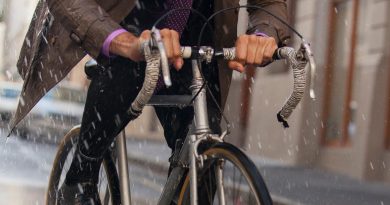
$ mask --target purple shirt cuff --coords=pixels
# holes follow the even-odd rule
[[[256,32],[254,33],[256,36],[269,37],[267,34],[261,32]]]
[[[107,56],[105,57],[110,57],[110,51],[109,53],[110,45],[111,43],[114,38],[121,34],[125,32],[128,32],[124,29],[120,29],[113,31],[105,40],[103,44],[102,51],[103,55]]]

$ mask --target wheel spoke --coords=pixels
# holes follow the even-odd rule
[[[52,171],[50,175],[48,189],[46,198],[47,204],[55,204],[57,195],[58,189],[65,180],[68,171],[72,163],[74,156],[77,144],[77,137],[79,132],[79,128],[73,130],[66,135],[61,142],[54,160]],[[101,195],[104,205],[108,205],[111,197],[109,189],[110,191],[111,187],[114,190],[119,190],[118,176],[117,175],[115,165],[112,159],[105,159],[105,163],[111,164],[108,166],[101,166],[105,168],[99,169],[99,173],[98,190],[100,195],[101,191],[103,195]],[[115,193],[115,200],[113,200],[113,204],[118,204],[120,203],[118,199],[120,199],[119,193]],[[112,179],[111,182],[107,180]],[[103,193],[105,190],[105,194]]]
[[[241,194],[240,196],[241,186],[240,188],[241,185],[242,175],[240,175],[238,186],[237,192],[236,197],[237,195],[237,200],[235,201],[238,201],[234,204],[239,205],[241,204],[240,199]]]
[[[219,180],[215,173],[213,178],[223,182],[223,186],[222,189],[226,190],[224,199],[226,199],[225,203],[229,205],[246,205],[255,204],[270,205],[272,202],[264,182],[255,165],[247,157],[244,153],[232,145],[225,143],[221,143],[210,148],[203,153],[209,159],[215,161],[222,160],[224,161],[222,173],[222,179]],[[207,191],[208,196],[211,196],[211,200],[208,198],[211,203],[216,192],[212,189],[215,188],[219,191],[219,186],[217,180],[213,180],[210,175],[212,168],[218,169],[218,167],[205,166],[198,173],[198,177],[206,178],[208,177],[207,181],[198,184],[201,186],[203,185],[203,191]],[[183,203],[189,199],[189,177],[187,177],[185,185],[181,189],[181,193],[187,193],[180,195],[179,205],[183,205]],[[221,200],[219,196],[218,200],[221,205]],[[260,190],[264,190],[264,193],[260,193]]]
[[[232,202],[234,202],[235,196],[235,190],[234,192],[235,188],[235,184],[234,183],[236,174],[235,170],[236,171],[234,167],[233,170],[233,187],[232,194],[233,192],[232,197]]]

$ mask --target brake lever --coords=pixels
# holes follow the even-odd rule
[[[161,66],[163,77],[164,82],[166,87],[170,87],[172,84],[171,78],[170,76],[169,65],[167,56],[160,32],[156,27],[153,27],[151,31],[152,43],[153,44],[159,49],[159,51],[161,59]]]

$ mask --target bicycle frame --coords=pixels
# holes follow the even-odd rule
[[[201,73],[200,73],[197,59],[192,59],[192,69],[193,77],[191,86],[192,98],[199,92],[193,103],[194,113],[194,118],[189,132],[186,137],[183,145],[179,153],[178,162],[179,166],[173,168],[168,178],[158,202],[159,205],[169,205],[175,195],[177,189],[188,167],[189,168],[190,178],[190,187],[191,205],[196,205],[198,201],[197,190],[197,168],[198,162],[196,149],[200,141],[211,139],[218,141],[222,141],[222,139],[215,136],[210,138],[212,135],[209,125],[208,116],[206,94],[206,90],[201,88],[204,82]],[[128,168],[126,145],[124,130],[121,135],[117,138],[116,143],[119,167],[119,181],[120,179],[122,205],[131,205],[130,181],[127,166]],[[148,105],[159,106],[188,106],[188,103],[191,98],[190,96],[173,97],[167,96],[159,96],[155,98],[152,98]],[[219,196],[223,196],[222,181],[221,174],[217,175],[217,188]]]
[[[170,204],[181,181],[187,169],[189,169],[190,185],[190,193],[191,205],[198,205],[197,184],[197,166],[203,166],[203,157],[198,155],[197,148],[200,143],[205,140],[223,142],[224,134],[220,136],[216,136],[212,134],[209,126],[206,95],[206,90],[202,88],[204,81],[198,64],[203,61],[210,63],[215,51],[209,47],[201,47],[197,54],[192,55],[192,48],[188,48],[182,47],[182,57],[191,59],[193,78],[190,88],[192,93],[191,99],[195,98],[192,105],[194,109],[194,117],[191,128],[179,153],[177,167],[174,167],[169,176],[163,190],[158,203],[160,205],[166,205]],[[306,81],[305,68],[308,61],[314,65],[312,53],[309,46],[306,42],[302,42],[300,50],[297,52],[295,49],[287,47],[279,48],[275,51],[275,59],[286,59],[289,68],[293,70],[294,84],[294,88],[292,94],[277,115],[278,121],[282,123],[284,127],[288,127],[287,119],[303,97]],[[152,73],[147,76],[155,84],[158,79],[158,70],[161,62],[165,82],[167,76],[170,77],[166,70],[170,69],[161,59],[166,59],[166,55],[165,51],[162,47],[162,41],[159,35],[152,35],[152,41],[143,45],[144,54],[148,64],[146,69]],[[150,83],[146,83],[129,110],[129,113],[138,116],[146,102],[153,101],[149,93],[153,93],[154,89]],[[216,171],[216,181],[217,193],[220,198],[220,204],[225,204],[223,198],[224,194],[221,169],[223,165],[223,161],[217,164]],[[183,99],[166,102],[172,99],[167,97],[167,101],[163,100],[163,96],[159,96],[161,104],[148,103],[149,105],[160,106],[179,106],[183,103]],[[230,60],[235,59],[235,49],[227,48],[217,55],[223,56],[225,60]],[[159,55],[152,56],[150,48],[158,44]],[[127,182],[129,181],[127,174],[120,174],[120,180]],[[125,149],[121,148],[118,154],[124,158],[126,157]],[[129,191],[126,193],[121,194],[129,197],[123,196],[123,204],[130,197]],[[126,191],[129,185],[125,183],[121,183],[121,190]],[[124,159],[120,159],[125,165],[127,168],[127,161]],[[153,34],[159,34],[159,30],[155,30]]]

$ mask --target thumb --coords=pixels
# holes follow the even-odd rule
[[[243,72],[245,71],[245,67],[240,63],[237,61],[229,61],[228,63],[228,67],[233,70],[235,70],[242,73]]]

